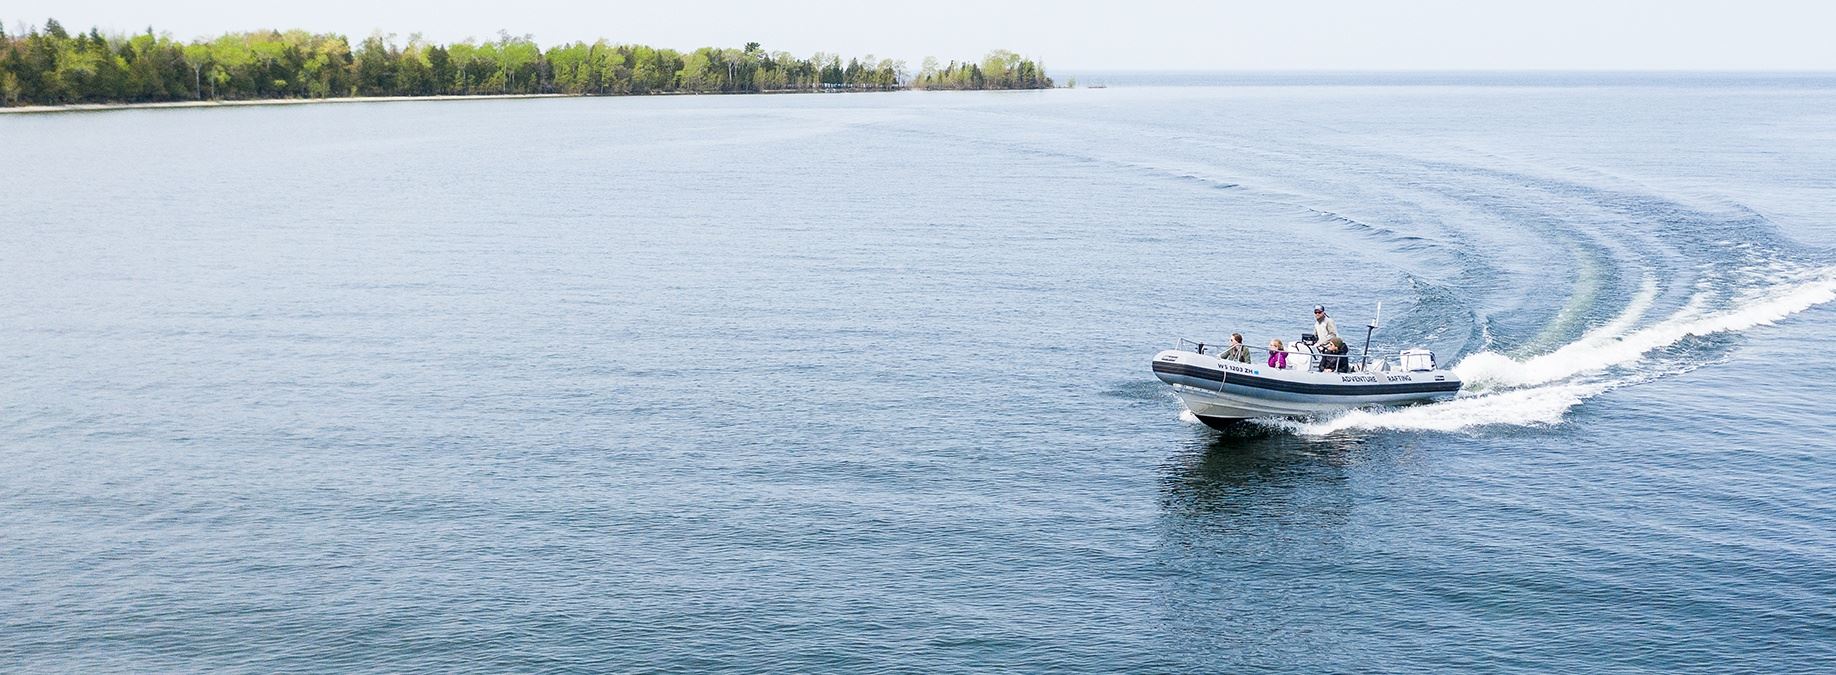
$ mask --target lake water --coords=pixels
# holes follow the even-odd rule
[[[1460,77],[1214,80],[1187,75],[1066,91],[513,100],[0,116],[0,667],[8,670],[755,671],[1815,671],[1836,664],[1836,374],[1836,77]],[[1374,352],[1427,345],[1470,382],[1461,400],[1220,434],[1194,422],[1150,372],[1149,357],[1181,338],[1295,338],[1321,302],[1353,333],[1383,301]]]

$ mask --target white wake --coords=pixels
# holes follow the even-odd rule
[[[1711,303],[1709,293],[1700,293],[1673,315],[1643,328],[1632,328],[1649,310],[1658,292],[1655,283],[1647,283],[1619,316],[1572,342],[1547,353],[1518,360],[1489,350],[1474,354],[1452,367],[1465,383],[1460,398],[1440,403],[1384,410],[1355,410],[1314,422],[1274,422],[1276,426],[1304,435],[1321,435],[1348,429],[1376,429],[1422,431],[1458,431],[1494,425],[1530,426],[1559,424],[1568,410],[1601,392],[1688,367],[1650,368],[1641,373],[1622,372],[1654,352],[1692,337],[1742,331],[1773,323],[1836,299],[1836,267],[1777,281],[1772,285],[1736,295],[1722,303]],[[1721,309],[1708,310],[1709,304],[1720,304]]]

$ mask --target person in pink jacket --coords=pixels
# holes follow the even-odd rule
[[[1286,353],[1282,341],[1278,339],[1272,339],[1269,344],[1267,365],[1274,368],[1281,369],[1287,369]]]

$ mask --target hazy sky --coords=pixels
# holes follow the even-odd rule
[[[991,48],[1006,48],[1041,58],[1053,69],[1336,70],[1496,69],[1836,70],[1836,43],[1826,35],[1836,24],[1836,2],[1761,0],[1542,0],[1525,2],[1344,0],[1225,2],[1146,0],[1102,2],[1019,2],[936,0],[899,5],[861,1],[767,2],[756,0],[691,0],[684,2],[546,1],[441,3],[332,0],[280,3],[245,0],[134,2],[99,0],[9,0],[0,7],[7,30],[54,16],[69,27],[131,32],[150,26],[182,38],[257,28],[293,28],[342,33],[356,39],[378,30],[403,37],[416,31],[435,41],[493,37],[499,29],[533,35],[541,44],[598,38],[679,48],[741,45],[749,40],[804,56],[816,50],[906,59],[915,68],[923,57],[976,58]]]

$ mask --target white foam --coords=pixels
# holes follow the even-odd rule
[[[1568,410],[1589,398],[1610,388],[1607,383],[1557,385],[1464,397],[1441,403],[1382,410],[1353,410],[1331,418],[1313,422],[1276,422],[1282,427],[1301,435],[1322,435],[1353,429],[1453,432],[1494,425],[1529,426],[1558,424]]]
[[[1820,304],[1836,300],[1836,279],[1827,274],[1812,281],[1773,288],[1733,299],[1734,309],[1704,315],[1696,302],[1663,321],[1645,328],[1617,335],[1598,331],[1549,353],[1521,360],[1490,351],[1477,353],[1463,360],[1452,369],[1475,391],[1537,385],[1597,372],[1636,361],[1651,351],[1675,344],[1688,337],[1743,330],[1772,323]]]
[[[1281,421],[1268,423],[1301,435],[1321,435],[1357,429],[1453,432],[1498,425],[1531,426],[1559,424],[1570,409],[1586,400],[1612,388],[1673,372],[1675,368],[1621,374],[1603,379],[1593,375],[1637,361],[1650,352],[1679,342],[1688,337],[1738,331],[1769,324],[1836,299],[1836,270],[1824,270],[1808,280],[1773,286],[1730,299],[1731,309],[1706,313],[1710,293],[1697,294],[1677,313],[1644,329],[1630,330],[1656,297],[1656,285],[1649,282],[1615,320],[1552,352],[1520,361],[1488,350],[1468,357],[1453,368],[1466,383],[1466,393],[1449,402],[1384,410],[1356,410],[1315,422]]]

